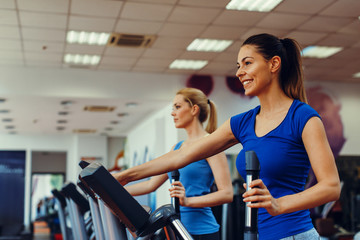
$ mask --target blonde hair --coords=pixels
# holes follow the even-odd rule
[[[209,118],[207,125],[205,129],[208,133],[211,133],[215,131],[217,127],[217,113],[215,104],[207,98],[207,97],[201,90],[194,88],[184,88],[179,90],[176,94],[177,95],[181,95],[183,96],[185,101],[189,103],[191,107],[192,106],[196,105],[198,106],[200,110],[199,116],[199,120],[202,124],[203,123]]]

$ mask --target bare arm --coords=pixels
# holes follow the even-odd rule
[[[135,196],[147,194],[152,192],[156,190],[168,179],[168,175],[166,174],[163,174],[155,176],[152,177],[148,180],[137,183],[130,185],[125,186],[125,188],[131,195]]]
[[[313,186],[299,193],[285,196],[277,199],[273,198],[261,180],[256,180],[251,183],[250,187],[258,186],[259,188],[252,189],[243,195],[246,202],[259,201],[258,203],[253,203],[248,206],[253,207],[264,207],[272,215],[282,214],[315,207],[331,201],[337,200],[340,195],[340,183],[336,165],[326,135],[324,127],[320,119],[316,117],[312,117],[306,124],[303,131],[302,138],[313,169],[318,182]]]
[[[314,172],[317,179],[317,184],[310,188],[300,193],[279,199],[280,205],[284,212],[290,212],[302,209],[312,208],[338,199],[340,195],[340,182],[337,169],[334,158],[327,139],[324,127],[320,119],[316,117],[314,117],[309,120],[304,129],[302,137],[306,149]]]
[[[186,188],[185,190],[180,182],[175,183],[173,188],[170,190],[171,194],[171,197],[179,197],[181,206],[194,207],[211,207],[219,205],[226,203],[231,202],[233,198],[233,190],[232,185],[229,168],[225,154],[222,152],[207,159],[207,160],[212,170],[218,190],[214,192],[205,195],[193,197],[185,197]]]
[[[231,130],[230,125],[230,119],[223,124],[223,125],[210,135],[202,138],[190,145],[182,147],[179,150],[171,151],[161,156],[143,164],[139,165],[116,174],[114,176],[120,183],[124,185],[129,182],[164,173],[177,169],[179,169],[195,161],[206,158],[219,153],[228,148],[238,143]]]

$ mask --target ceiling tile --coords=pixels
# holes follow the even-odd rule
[[[59,42],[40,41],[27,41],[25,42],[24,43],[24,51],[42,51],[58,53],[62,53],[64,50],[64,45],[66,44]]]
[[[301,46],[304,47],[307,45],[313,45],[317,43],[320,40],[326,37],[328,35],[325,33],[319,32],[315,32],[297,31],[293,31],[286,35],[286,37],[291,38],[293,38],[300,43]]]
[[[3,50],[18,50],[22,48],[21,43],[21,41],[20,40],[8,39],[0,39],[0,51]]]
[[[339,46],[348,47],[353,45],[359,41],[359,40],[358,36],[354,35],[336,34],[331,34],[317,43],[320,45],[327,46]]]
[[[87,31],[102,32],[112,32],[113,29],[116,21],[116,19],[114,18],[86,17],[75,16],[71,15],[69,19],[69,30]]]
[[[352,48],[356,48],[358,52],[360,49],[360,41],[358,42],[352,46],[354,47]]]
[[[280,38],[281,38],[285,37],[288,32],[286,29],[282,29],[264,28],[260,28],[256,27],[250,29],[243,34],[241,36],[241,43],[249,37],[253,35],[264,33],[266,33],[274,35]]]
[[[170,69],[168,67],[166,71],[165,69],[165,73],[172,74],[181,74],[186,76],[190,75],[195,74],[199,71],[198,70],[184,69]]]
[[[354,17],[357,18],[360,14],[360,10],[359,12],[360,6],[360,1],[356,0],[338,0],[340,1],[335,1],[329,6],[319,13],[319,15],[330,16],[350,17]]]
[[[173,10],[171,14],[167,20],[170,22],[179,23],[203,24],[210,24],[215,17],[219,14],[220,10],[218,9],[207,8],[187,7],[178,6]]]
[[[22,60],[23,58],[23,53],[19,50],[12,50],[4,49],[0,49],[0,59],[4,59],[9,58],[13,60]]]
[[[17,14],[15,10],[5,9],[0,9],[0,25],[16,25],[20,24],[18,23]]]
[[[131,71],[132,66],[117,65],[101,65],[96,69],[106,71],[125,71],[123,72]]]
[[[162,36],[171,36],[176,37],[174,36],[181,37],[194,37],[198,36],[200,32],[204,31],[206,26],[205,25],[193,24],[184,24],[166,23],[168,24],[164,24],[163,28],[159,31],[159,35]]]
[[[22,28],[21,31],[22,31],[22,35],[25,40],[36,40],[49,41],[64,42],[65,38],[66,38],[66,34],[65,30],[55,30],[49,29],[31,28]]]
[[[150,20],[151,21],[162,21],[166,19],[169,15],[173,7],[172,5],[151,4],[141,3],[130,2],[126,2],[122,10],[120,17],[124,19]]]
[[[137,60],[137,58],[123,57],[118,57],[107,56],[103,57],[100,64],[101,64],[101,67],[109,66],[113,66],[126,67],[130,69],[136,62]]]
[[[186,49],[189,44],[195,39],[191,38],[173,37],[162,36],[158,36],[154,43],[153,42],[152,48],[171,49]]]
[[[221,53],[214,58],[213,61],[220,62],[224,62],[229,64],[233,64],[234,66],[235,67],[236,67],[237,55],[237,54],[225,52],[223,52]]]
[[[345,49],[332,56],[331,57],[331,58],[335,58],[341,60],[355,61],[359,59],[360,52],[360,48],[348,48],[346,49]]]
[[[340,68],[342,68],[348,64],[346,61],[337,61],[339,60],[332,58],[328,58],[330,59],[318,59],[320,60],[312,64],[313,67],[321,67],[326,68],[324,67],[329,67],[333,69]]]
[[[228,47],[224,52],[229,53],[234,55],[236,59],[238,53],[243,41],[237,40],[233,42],[233,44]]]
[[[164,59],[175,59],[184,51],[176,49],[169,50],[171,49],[163,49],[149,48],[145,50],[142,56],[143,57],[147,58]]]
[[[118,20],[115,27],[114,31],[119,33],[136,34],[148,34],[152,35],[157,33],[161,28],[162,24],[161,22],[147,21],[143,21],[123,20]]]
[[[232,65],[228,63],[220,62],[210,62],[210,63],[200,70],[199,73],[217,75],[217,76],[221,76],[226,75],[229,71],[233,72],[234,77],[237,69],[236,66],[237,65]]]
[[[217,7],[220,8],[225,9],[226,5],[231,1],[229,0],[218,0],[214,1],[204,0],[180,0],[178,4],[182,6],[197,6],[211,8]]]
[[[360,19],[356,19],[354,20],[350,23],[342,28],[338,31],[339,33],[352,34],[356,35],[360,37]]]
[[[174,4],[179,0],[126,0],[129,2],[135,2],[146,3],[150,3],[154,4],[152,3],[159,4],[157,3],[170,4]]]
[[[235,26],[248,27],[253,26],[263,18],[267,15],[267,13],[255,12],[244,11],[230,10],[223,10],[221,14],[214,20],[214,24],[218,25],[229,26]]]
[[[316,64],[322,60],[323,59],[313,58],[304,58],[303,56],[302,61],[302,63],[304,68],[307,68],[307,66],[312,66]]]
[[[67,15],[63,14],[58,14],[38,13],[21,11],[19,15],[20,16],[20,20],[21,26],[28,27],[39,27],[43,28],[62,29],[66,29],[67,21]]]
[[[26,0],[17,0],[18,9],[23,10],[41,12],[64,13],[67,13],[69,6],[69,0],[50,0],[52,1],[46,0],[30,0],[32,1]]]
[[[117,17],[123,4],[123,2],[119,1],[109,1],[89,0],[72,0],[71,3],[71,8],[70,13],[76,15],[92,16],[107,17]]]
[[[53,61],[55,62],[49,61],[28,61],[26,64],[27,67],[35,67],[39,68],[39,71],[43,70],[41,69],[44,68],[58,68],[62,66],[62,64],[61,62]]]
[[[61,63],[63,60],[63,54],[59,53],[49,53],[31,52],[25,52],[24,56],[27,63],[34,62],[44,62],[42,61],[56,62]]]
[[[286,30],[290,29],[294,29],[311,17],[304,15],[291,14],[281,13],[277,13],[273,12],[275,13],[270,13],[266,16],[259,22],[255,26],[260,28],[281,29]]]
[[[133,72],[151,73],[163,73],[168,69],[163,67],[164,66],[159,67],[149,66],[138,66],[138,65],[133,68],[132,69]]]
[[[300,0],[302,1],[296,0],[285,0],[280,3],[274,10],[276,12],[298,13],[300,13],[310,15],[314,14],[328,6],[331,1],[327,0],[315,0],[317,1],[309,0]]]
[[[10,26],[1,26],[0,37],[0,38],[13,39],[20,39],[20,35],[18,27]]]
[[[205,29],[199,36],[201,38],[221,39],[230,40],[235,40],[240,38],[241,34],[245,32],[248,28],[240,27],[225,26],[221,26],[215,25],[217,26],[212,25]]]
[[[10,58],[4,59],[0,57],[0,65],[8,67],[7,66],[21,67],[24,66],[24,62],[23,59],[12,59]],[[1,50],[0,52],[1,54]]]
[[[158,68],[163,69],[165,70],[172,62],[172,60],[162,59],[143,58],[140,58],[136,63],[136,64],[134,67],[134,68],[139,67],[144,67],[144,66],[148,68],[150,67],[154,67]]]
[[[13,0],[1,0],[0,10],[1,9],[15,9],[15,1]]]
[[[186,51],[177,58],[181,59],[185,59],[200,60],[211,60],[215,58],[217,54],[218,53],[210,52],[202,52],[190,51]]]
[[[343,27],[347,25],[352,22],[352,19],[350,18],[327,17],[319,16],[314,16],[300,26],[299,25],[299,30],[303,30],[319,32],[333,32],[338,30],[338,29]]]

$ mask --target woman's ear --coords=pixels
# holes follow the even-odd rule
[[[200,110],[199,106],[195,104],[195,106],[194,104],[191,111],[192,113],[193,114],[195,115],[198,114]]]
[[[270,61],[271,72],[276,72],[280,69],[281,65],[281,58],[278,56],[274,56]]]

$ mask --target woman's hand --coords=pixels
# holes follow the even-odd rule
[[[252,181],[249,186],[251,189],[247,191],[243,194],[243,201],[248,204],[246,204],[248,207],[253,208],[265,208],[268,212],[270,215],[275,216],[280,214],[281,210],[277,199],[273,198],[269,191],[261,179],[257,179],[253,181]],[[244,183],[244,187],[246,190],[246,183]]]
[[[171,197],[175,197],[179,198],[179,202],[181,206],[187,206],[188,199],[186,198],[185,189],[181,182],[180,181],[176,181],[171,184],[173,186],[168,190],[170,191],[170,195]]]
[[[126,180],[126,173],[125,175],[123,171],[121,172],[112,173],[112,176],[123,186],[127,184],[128,182]]]

